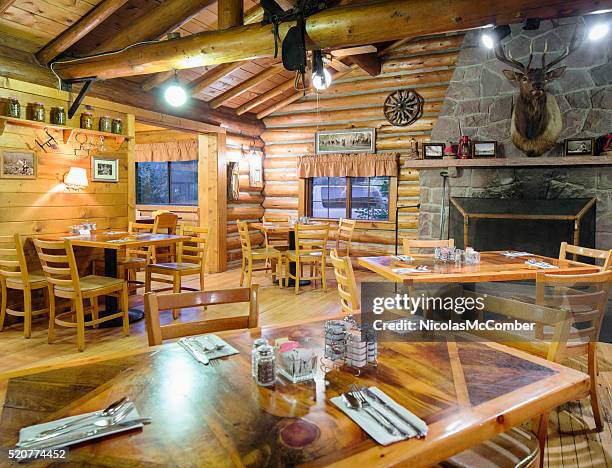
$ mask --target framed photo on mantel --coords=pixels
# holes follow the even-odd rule
[[[338,130],[317,132],[315,138],[315,149],[317,154],[342,153],[375,153],[375,129],[352,129],[350,130]]]

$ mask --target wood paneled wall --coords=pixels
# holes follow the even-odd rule
[[[266,214],[296,216],[301,208],[299,196],[299,180],[296,173],[297,156],[314,152],[314,135],[317,130],[356,128],[376,128],[376,149],[380,152],[398,152],[403,155],[407,153],[410,141],[427,142],[440,110],[457,58],[459,48],[463,40],[462,34],[413,40],[393,50],[382,59],[382,73],[374,78],[359,69],[332,84],[330,88],[318,95],[311,94],[265,118],[266,131],[260,136],[265,143],[264,177],[265,181],[263,208]],[[398,216],[400,237],[416,237],[418,233],[419,176],[416,170],[402,168],[399,176],[397,205],[403,207]],[[390,91],[413,87],[425,100],[423,116],[409,127],[394,127],[384,119],[383,104]],[[390,252],[394,250],[395,223],[377,223],[359,222],[354,238],[354,255]]]
[[[226,139],[226,162],[239,162],[239,172],[240,188],[239,199],[235,201],[228,200],[227,211],[227,251],[228,267],[235,267],[240,263],[241,255],[241,248],[237,228],[236,221],[259,222],[264,214],[262,187],[251,187],[249,181],[249,165],[247,157],[253,147],[259,156],[263,156],[263,142],[258,138],[244,137],[228,133]],[[252,247],[256,248],[263,245],[263,234],[255,229],[250,231]]]

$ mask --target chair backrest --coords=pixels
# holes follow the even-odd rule
[[[560,248],[559,259],[563,260],[567,259],[567,255],[571,254],[574,260],[578,260],[578,257],[585,257],[596,260],[601,260],[603,264],[601,265],[603,270],[612,269],[612,249],[608,250],[602,250],[578,246],[562,242]]]
[[[327,254],[327,244],[330,228],[329,224],[318,224],[314,225],[297,223],[294,228],[295,232],[296,246],[296,254],[299,255],[315,253],[321,253],[324,258]]]
[[[197,264],[201,266],[205,266],[209,240],[209,229],[205,227],[190,226],[182,225],[179,230],[180,235],[185,236],[190,236],[189,240],[182,241],[179,245],[178,256],[178,262],[181,262]]]
[[[413,239],[403,238],[403,249],[404,255],[409,255],[418,254],[413,249],[434,249],[438,247],[454,247],[455,244],[454,239],[442,240],[427,240]]]
[[[594,342],[598,340],[607,306],[608,299],[612,285],[612,269],[595,273],[579,275],[569,275],[539,272],[536,277],[536,304],[545,306],[558,308],[568,311],[571,315],[571,320],[574,327],[569,334],[569,339],[585,343]]]
[[[22,243],[19,234],[15,234],[12,236],[0,236],[0,275],[3,279],[12,278],[20,278],[25,286],[28,284],[28,272],[27,263]]]
[[[80,293],[80,282],[77,264],[74,254],[73,247],[69,239],[64,240],[50,241],[35,239],[33,241],[40,260],[42,265],[42,268],[48,283],[54,288],[57,286],[72,288],[76,293]]]
[[[360,309],[360,301],[353,269],[350,257],[339,257],[336,249],[333,249],[330,255],[335,275],[338,285],[338,291],[343,312],[350,314],[359,313]]]
[[[335,247],[338,253],[342,251],[343,255],[350,256],[350,250],[352,238],[356,224],[356,220],[347,219],[341,218],[339,222],[338,227]]]
[[[154,256],[155,250],[153,246],[144,246],[138,247],[126,248],[126,257],[133,257],[144,258],[147,264],[149,264]],[[157,220],[153,224],[133,222],[129,222],[128,229],[128,234],[145,233],[152,233],[156,232],[156,228]]]
[[[283,245],[288,245],[289,239],[289,233],[269,232],[264,230],[264,239],[266,246]],[[289,218],[288,216],[278,215],[266,215],[262,217],[262,223],[287,223]]]
[[[243,221],[237,220],[237,226],[241,245],[242,253],[247,256],[250,255],[251,250],[251,246],[249,230],[248,223]]]
[[[163,340],[224,330],[247,328],[256,328],[258,324],[259,309],[258,304],[258,285],[253,285],[249,288],[240,288],[223,290],[190,292],[166,294],[146,293],[144,297],[146,323],[149,346],[161,344]],[[168,325],[160,326],[159,310],[207,306],[234,303],[249,303],[248,315],[234,317],[211,319],[193,322],[174,322]]]
[[[156,228],[154,232],[159,233],[176,234],[178,221],[178,215],[170,212],[163,212],[155,216],[155,224]]]

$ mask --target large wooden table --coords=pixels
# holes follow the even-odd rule
[[[600,270],[597,266],[566,260],[562,260],[540,256],[520,257],[507,257],[498,252],[481,252],[480,256],[481,260],[479,264],[457,266],[453,263],[447,263],[435,262],[433,256],[419,255],[413,255],[414,261],[408,262],[397,260],[393,256],[363,257],[358,257],[358,264],[392,281],[406,284],[419,283],[444,283],[449,282],[460,283],[502,281],[535,280],[538,271],[546,271],[552,273],[579,274],[594,273]],[[554,269],[544,270],[525,264],[526,259],[533,259],[545,261],[559,267]],[[420,265],[425,265],[429,267],[430,273],[416,273],[402,274],[394,272],[393,269],[400,268],[413,268]]]
[[[90,359],[79,365],[69,364],[18,373],[0,380],[0,454],[16,442],[20,427],[101,408],[126,394],[133,398],[141,415],[153,417],[153,422],[144,429],[71,448],[69,458],[77,466],[285,466],[301,464],[312,466],[409,466],[413,468],[429,466],[568,401],[586,397],[590,378],[585,374],[500,345],[474,342],[444,343],[379,343],[379,367],[367,369],[359,378],[344,370],[333,370],[324,375],[320,369],[315,383],[295,385],[279,380],[274,389],[258,387],[250,377],[250,351],[253,339],[261,334],[255,329],[218,333],[241,352],[222,359],[218,366],[197,364],[178,344],[169,343],[145,352],[123,355],[95,363]],[[413,439],[384,447],[378,445],[328,400],[346,390],[352,382],[376,386],[429,423],[429,434],[423,440]],[[323,322],[310,322],[288,326],[262,329],[262,335],[270,339],[289,336],[310,337],[307,345],[322,350]]]
[[[105,276],[117,278],[118,274],[117,263],[117,255],[119,250],[126,249],[134,249],[147,246],[169,246],[190,238],[186,236],[163,234],[150,234],[146,233],[130,234],[126,231],[112,230],[114,231],[95,231],[89,236],[76,235],[42,236],[41,239],[60,240],[69,239],[73,246],[104,249]],[[116,297],[106,295],[104,316],[118,312],[118,302]],[[130,309],[129,313],[130,323],[144,318],[144,311],[137,309]],[[117,327],[122,326],[121,318],[101,323],[100,327]],[[115,242],[122,239],[127,239],[120,242]]]

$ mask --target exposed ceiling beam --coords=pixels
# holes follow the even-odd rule
[[[345,47],[391,41],[409,36],[440,33],[479,27],[489,24],[503,24],[519,22],[524,18],[550,18],[580,15],[612,6],[612,0],[562,0],[534,2],[530,0],[506,0],[502,2],[493,2],[482,0],[417,0],[409,2],[402,0],[384,0],[369,4],[343,6],[327,9],[312,15],[306,21],[306,31],[309,38],[309,47],[322,49]],[[272,25],[253,24],[222,31],[209,31],[174,40],[141,45],[111,56],[90,57],[74,62],[56,65],[56,69],[64,80],[94,76],[100,79],[107,79],[166,71],[172,69],[183,69],[269,56],[273,55]],[[134,33],[142,33],[141,28],[159,27],[154,22],[127,29]],[[282,39],[293,23],[283,23],[278,30]],[[164,3],[164,11],[169,4],[179,0],[169,0]],[[192,3],[196,0],[183,0],[178,3]]]
[[[15,1],[16,0],[0,0],[0,14],[4,13]]]
[[[288,90],[294,89],[296,79],[292,78],[281,84],[258,96],[244,104],[240,106],[236,109],[236,114],[241,115]]]
[[[243,18],[244,14],[243,7],[243,0],[218,0],[218,29],[222,30],[243,25]]]
[[[343,62],[337,59],[332,58],[330,62],[329,61],[329,65],[337,71],[341,71],[339,72],[345,71],[351,68],[351,66],[346,64]]]
[[[372,76],[376,76],[380,74],[381,70],[381,63],[380,59],[376,54],[370,53],[368,54],[360,54],[348,57],[350,60],[360,68],[367,73]]]
[[[133,21],[129,26],[121,30],[115,35],[102,43],[91,52],[96,53],[118,50],[138,42],[157,39],[174,30],[187,22],[209,5],[213,3],[213,0],[165,0],[162,4]],[[170,69],[180,67],[172,67],[157,71],[165,71]],[[118,58],[118,54],[110,57]]]
[[[257,118],[261,119],[278,110],[298,100],[305,95],[303,92],[296,92],[296,93],[276,103],[262,111],[257,114]],[[332,80],[337,80],[358,68],[357,65],[352,65],[348,70],[341,72],[336,72],[332,74]]]
[[[104,0],[95,7],[70,27],[42,48],[36,55],[39,63],[45,65],[58,56],[90,32],[111,15],[125,4],[129,0]]]
[[[201,91],[214,83],[238,68],[244,64],[241,62],[232,62],[234,63],[222,64],[208,71],[199,77],[191,81],[187,86],[191,95],[197,94]]]
[[[331,55],[335,57],[340,58],[355,55],[373,53],[377,53],[377,48],[372,45],[361,46],[348,48],[339,49],[331,51]]]
[[[212,99],[209,103],[214,110],[226,102],[242,94],[262,82],[267,80],[273,76],[279,73],[279,69],[282,67],[282,63],[278,63],[271,66],[234,87],[226,91],[220,95]]]
[[[171,70],[169,71],[163,72],[155,74],[146,80],[141,84],[141,89],[146,92],[148,92],[155,88],[160,86],[168,80],[175,76],[175,70]]]

